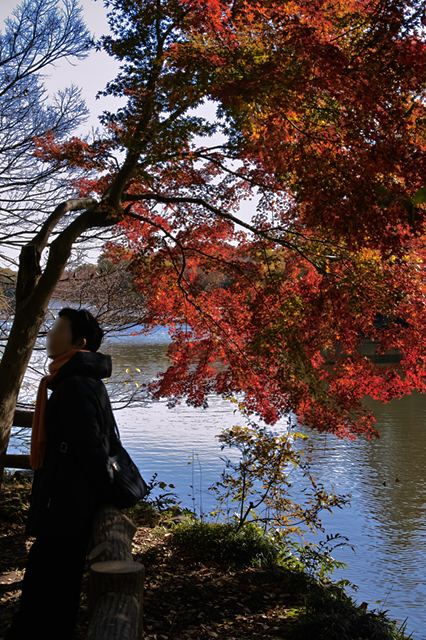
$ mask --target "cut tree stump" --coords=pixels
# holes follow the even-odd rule
[[[143,564],[133,561],[132,550],[132,541],[137,528],[131,520],[124,516],[121,510],[111,505],[103,505],[95,515],[92,528],[92,548],[88,557],[90,565],[89,584],[89,627],[86,640],[141,640],[143,636],[143,591],[145,571]]]
[[[86,640],[116,640],[119,638],[125,640],[135,640],[139,639],[138,632],[139,606],[136,597],[126,594],[106,593],[98,602],[93,615]]]
[[[118,613],[117,628],[124,624],[122,619],[124,615],[118,604],[124,602],[122,595],[136,601],[137,607],[133,606],[130,600],[126,600],[125,610],[130,619],[126,622],[132,630],[132,636],[116,635],[113,639],[125,638],[130,640],[142,638],[143,618],[143,608],[142,604],[144,579],[145,572],[142,564],[135,562],[118,562],[110,561],[93,564],[90,571],[89,586],[89,616],[91,621],[87,638],[103,638],[103,636],[94,635],[94,629],[102,618],[108,617],[111,621],[114,612]],[[112,602],[117,595],[117,603]],[[94,604],[94,610],[90,609]],[[104,598],[108,594],[109,598]]]

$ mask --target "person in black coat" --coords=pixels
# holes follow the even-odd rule
[[[47,356],[53,360],[50,366],[51,374],[41,381],[34,417],[30,460],[35,471],[25,532],[36,538],[30,550],[22,588],[20,606],[3,640],[25,640],[31,635],[45,639],[67,640],[72,638],[76,623],[86,556],[94,514],[102,503],[108,501],[108,493],[111,489],[112,477],[108,469],[104,434],[109,437],[114,430],[114,418],[106,389],[102,379],[111,376],[111,357],[97,352],[104,333],[88,310],[64,308],[60,312],[47,338]],[[47,401],[47,389],[52,391]]]

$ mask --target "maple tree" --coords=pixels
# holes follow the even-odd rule
[[[242,406],[271,424],[292,411],[300,422],[341,435],[375,434],[374,418],[361,403],[366,394],[385,401],[414,389],[425,391],[423,284],[425,173],[424,95],[426,76],[424,36],[425,9],[422,3],[337,2],[225,2],[193,0],[184,3],[186,30],[169,45],[162,90],[169,85],[169,74],[174,72],[174,105],[204,93],[218,105],[216,127],[227,139],[215,148],[199,147],[189,126],[177,149],[167,141],[167,162],[158,163],[157,157],[166,151],[160,135],[142,157],[143,175],[134,178],[128,189],[127,202],[135,202],[118,231],[126,236],[107,246],[108,256],[130,259],[132,272],[148,302],[147,325],[166,324],[172,329],[171,368],[150,387],[155,394],[205,407],[209,392],[229,397],[242,395]],[[403,356],[400,365],[383,367],[360,355],[357,348],[365,335],[377,341],[379,354],[396,346]],[[116,39],[107,42],[117,56],[126,61],[133,56],[119,28]],[[202,290],[199,271],[221,273],[227,284]],[[257,210],[250,223],[239,214],[247,198],[257,194]],[[123,125],[129,113],[113,122]]]
[[[270,424],[292,411],[301,422],[342,435],[375,434],[373,420],[360,401],[368,393],[385,401],[415,388],[425,389],[423,286],[425,171],[424,99],[426,80],[423,2],[308,0],[296,2],[193,0],[107,0],[111,32],[99,44],[122,64],[120,74],[106,86],[104,93],[126,98],[126,105],[101,117],[106,135],[92,143],[74,138],[63,143],[52,134],[35,139],[38,159],[58,170],[75,169],[74,196],[59,204],[22,251],[15,320],[0,368],[0,382],[5,378],[8,403],[1,421],[10,425],[14,400],[49,298],[64,269],[74,241],[90,230],[115,226],[117,237],[104,248],[108,259],[129,261],[131,272],[147,302],[146,326],[169,325],[173,340],[170,347],[171,367],[151,385],[151,392],[205,407],[209,392],[238,397],[247,412],[254,412]],[[357,352],[362,334],[378,340],[381,351],[395,345],[403,353],[400,367],[379,367]],[[218,110],[212,123],[194,110],[210,99]],[[10,362],[21,336],[22,363],[10,382]],[[249,223],[242,213],[250,198],[256,198],[256,211]],[[215,273],[216,286],[201,285],[200,274]],[[50,246],[49,255],[42,270],[39,255]],[[386,319],[378,329],[377,314]],[[220,141],[208,138],[220,132]]]

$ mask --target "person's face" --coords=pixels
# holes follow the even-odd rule
[[[46,348],[47,356],[52,359],[56,358],[72,349],[83,349],[86,343],[84,338],[79,339],[75,342],[73,342],[70,319],[66,316],[62,317],[58,316],[55,320],[53,325],[46,338]]]

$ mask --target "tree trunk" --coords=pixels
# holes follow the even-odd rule
[[[30,299],[17,308],[15,317],[0,365],[0,484],[2,481],[6,454],[18,395],[27,366],[34,348],[39,331],[44,319],[50,297],[44,300],[37,301]]]

